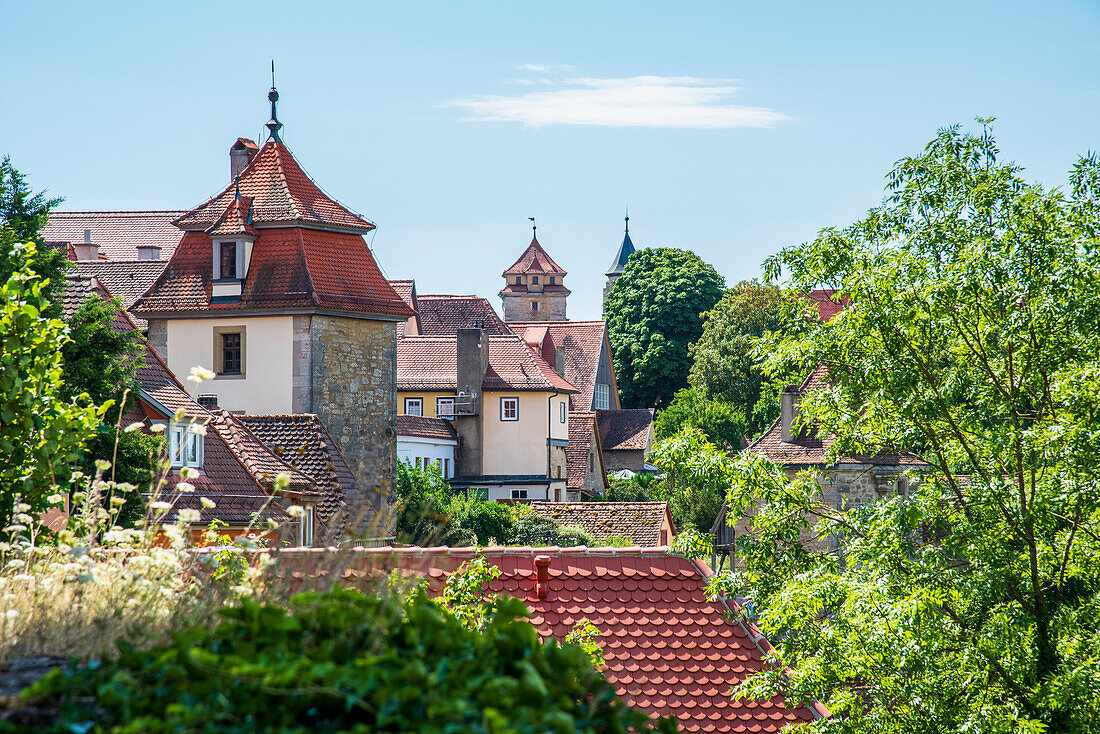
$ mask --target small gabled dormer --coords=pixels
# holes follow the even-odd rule
[[[212,282],[211,303],[235,302],[240,299],[250,263],[253,245],[258,234],[252,223],[252,198],[238,195],[230,203],[214,225],[205,231],[212,240]]]

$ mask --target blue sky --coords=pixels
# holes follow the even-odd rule
[[[66,197],[66,209],[186,208],[204,200],[228,181],[228,147],[237,136],[258,137],[268,113],[269,59],[276,59],[283,136],[307,171],[333,195],[378,223],[373,250],[389,277],[416,277],[419,292],[478,293],[499,302],[500,274],[529,242],[528,216],[537,216],[541,243],[569,273],[571,318],[598,317],[604,273],[621,239],[623,210],[629,205],[634,243],[692,248],[732,282],[757,276],[762,259],[780,248],[809,239],[823,226],[848,224],[881,199],[883,176],[897,158],[916,151],[943,125],[994,115],[1001,149],[1042,182],[1058,185],[1078,153],[1100,148],[1100,2],[937,2],[882,0],[872,2],[546,3],[58,3],[1,1],[0,147],[36,186]]]

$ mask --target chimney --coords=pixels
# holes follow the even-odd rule
[[[161,247],[154,245],[142,245],[137,247],[138,259],[141,260],[159,260]]]
[[[458,392],[468,395],[467,401],[456,407],[455,428],[460,438],[460,451],[456,459],[456,475],[461,476],[481,476],[483,472],[483,416],[486,407],[483,403],[482,388],[488,366],[488,338],[481,328],[458,328],[456,339],[456,388]]]
[[[209,410],[214,409],[218,407],[218,395],[214,394],[199,394],[196,401],[203,407]]]
[[[236,142],[231,146],[230,152],[231,180],[235,180],[244,170],[251,161],[258,150],[258,146],[252,140],[245,138],[238,138]]]
[[[84,229],[84,242],[73,245],[77,261],[98,261],[98,246],[92,242],[91,233],[91,229]]]
[[[550,557],[546,555],[540,555],[535,557],[534,562],[536,574],[536,581],[535,590],[537,598],[541,600],[545,600],[548,594],[549,568],[551,561]]]
[[[794,437],[793,426],[797,418],[798,387],[795,385],[787,385],[780,396],[781,404],[781,414],[780,418],[781,428],[781,441],[785,443],[790,443]]]

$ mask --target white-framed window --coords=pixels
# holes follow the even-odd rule
[[[448,479],[451,475],[450,470],[450,458],[443,458],[443,476]]]
[[[502,397],[500,400],[500,421],[518,421],[518,397]]]
[[[423,403],[422,398],[405,398],[404,403],[404,412],[406,415],[417,416],[423,416]]]
[[[609,409],[610,405],[610,385],[601,383],[595,383],[593,395],[593,409]]]
[[[299,522],[298,533],[298,541],[300,546],[307,547],[312,547],[314,540],[314,506],[306,506],[304,514]]]
[[[533,311],[538,311],[538,307],[539,305],[537,301],[533,301],[531,305]]]
[[[565,401],[559,402],[559,423],[567,423],[567,409]]]
[[[243,280],[245,275],[245,241],[215,241],[213,267],[213,280]]]
[[[436,397],[436,415],[440,418],[454,418],[454,413],[455,399],[452,397]]]
[[[201,468],[203,464],[203,441],[204,437],[197,425],[186,423],[170,424],[168,429],[169,443],[169,454],[171,466],[176,468],[186,466],[194,468]]]
[[[511,498],[514,500],[524,500],[528,499],[528,490],[524,489],[512,489],[511,492]]]

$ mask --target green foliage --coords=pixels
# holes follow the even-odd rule
[[[69,328],[69,340],[62,349],[64,386],[63,396],[67,399],[86,392],[97,405],[110,400],[119,405],[124,390],[135,391],[134,375],[141,362],[141,333],[136,329],[118,332],[111,327],[122,304],[116,299],[107,301],[94,294],[82,303],[66,322]]]
[[[590,501],[629,502],[667,501],[667,494],[664,489],[664,483],[649,473],[636,473],[628,478],[613,477],[609,479],[610,487],[602,494],[594,496]]]
[[[72,466],[80,459],[84,442],[93,434],[102,414],[84,395],[75,400],[63,400],[62,393],[61,351],[67,339],[64,324],[58,320],[45,317],[41,311],[48,304],[43,294],[43,281],[29,269],[35,250],[33,245],[15,248],[17,253],[25,253],[27,263],[13,274],[0,288],[0,408],[0,452],[4,457],[0,470],[0,517],[8,516],[16,492],[35,510],[45,509],[44,499],[58,485],[69,483]]]
[[[703,314],[711,310],[721,297],[724,280],[714,269],[692,252],[671,248],[651,248],[638,251],[631,255],[622,275],[616,282],[605,303],[609,337],[620,396],[624,407],[641,408],[662,405],[668,402],[676,392],[686,386],[691,363],[688,347],[702,335]]]
[[[500,575],[500,568],[489,563],[482,555],[472,560],[465,562],[453,573],[449,576],[439,600],[442,607],[457,618],[466,628],[477,631],[483,631],[493,620],[497,607],[497,599],[488,597],[485,591],[488,584]]]
[[[670,549],[672,553],[679,554],[691,559],[705,559],[711,556],[713,549],[714,539],[712,534],[708,532],[701,532],[693,527],[689,527],[676,534]]]
[[[767,378],[761,369],[758,356],[753,351],[761,337],[780,328],[783,322],[785,296],[777,286],[752,281],[743,281],[725,292],[716,306],[706,314],[701,337],[691,347],[692,364],[690,378],[691,386],[699,391],[702,399],[731,404],[747,423],[744,432],[751,437],[762,433],[778,415],[778,400],[768,400]],[[709,433],[711,441],[721,446],[725,443]]]
[[[709,533],[719,513],[732,477],[732,464],[727,454],[710,443],[702,432],[693,428],[686,428],[673,437],[656,443],[649,458],[657,466],[666,473],[663,492],[669,503],[669,508],[678,533],[693,529],[701,533]]]
[[[43,191],[33,195],[23,176],[11,163],[6,155],[0,162],[0,282],[5,282],[18,272],[26,268],[38,275],[42,284],[41,294],[45,301],[41,309],[44,316],[55,318],[61,315],[61,295],[65,282],[65,274],[70,265],[65,251],[47,249],[40,232],[47,223],[49,211],[63,200],[59,198],[47,198]],[[32,251],[18,246],[33,242],[36,246]]]
[[[437,467],[430,465],[424,469],[416,468],[406,462],[398,462],[394,498],[396,542],[400,544],[427,546],[454,545],[458,546],[473,545],[476,539],[473,533],[459,525],[452,514],[457,500]]]
[[[589,546],[598,545],[582,528],[564,527],[554,520],[537,514],[528,505],[514,505],[515,517],[510,545],[526,545]]]
[[[698,388],[684,388],[676,393],[671,403],[657,414],[654,424],[654,435],[657,440],[669,439],[685,428],[700,429],[710,442],[730,453],[741,450],[742,439],[750,430],[742,410],[729,402],[707,398]]]
[[[600,632],[592,622],[585,617],[576,621],[565,639],[566,643],[578,646],[586,653],[593,666],[598,668],[606,664],[602,649],[598,643]]]
[[[479,545],[498,545],[506,542],[512,537],[515,514],[512,507],[492,501],[479,499],[469,499],[464,501],[456,502],[453,511],[455,520],[461,527],[473,532]]]
[[[759,457],[739,456],[729,496],[732,518],[752,510],[748,533],[737,538],[747,584],[763,609],[759,622],[791,674],[758,673],[738,693],[765,697],[774,692],[822,701],[837,717],[808,728],[842,732],[1090,732],[1100,730],[1100,487],[1096,472],[1100,432],[1100,165],[1094,157],[1078,161],[1066,190],[1048,190],[1022,179],[1018,167],[1003,163],[987,126],[978,135],[943,129],[920,155],[902,159],[889,175],[885,202],[849,228],[823,230],[813,242],[786,250],[767,264],[769,278],[786,269],[792,288],[836,287],[851,305],[826,325],[790,306],[787,335],[767,345],[768,364],[780,370],[810,361],[826,365],[833,385],[802,399],[800,416],[837,436],[832,455],[913,447],[932,467],[912,492],[857,509],[825,506],[813,475],[791,478]],[[843,564],[829,545],[844,548]],[[824,541],[804,546],[808,533]]]
[[[368,595],[340,589],[294,596],[288,609],[245,601],[223,612],[224,621],[212,630],[197,626],[177,634],[172,644],[143,653],[123,646],[117,659],[52,674],[36,685],[30,695],[59,701],[62,713],[52,731],[109,733],[218,731],[226,734],[312,732],[577,732],[676,731],[673,720],[654,722],[622,703],[579,645],[540,641],[521,600],[503,596],[482,632],[475,631],[427,597],[421,587],[407,600],[393,594]]]

